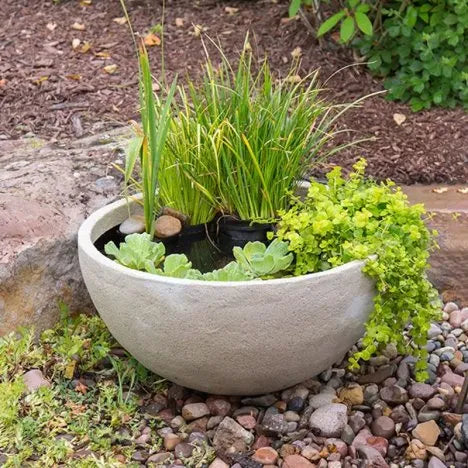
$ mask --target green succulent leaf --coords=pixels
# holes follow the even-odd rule
[[[216,270],[203,274],[203,279],[209,281],[244,281],[253,279],[251,275],[242,268],[241,268],[239,264],[233,261],[227,264],[224,268]]]
[[[192,279],[201,279],[202,277],[201,273],[197,270],[192,269],[192,264],[184,254],[172,254],[167,256],[164,262],[163,270],[160,274],[167,276],[179,278]]]
[[[119,249],[112,241],[106,244],[104,248],[106,254],[114,257],[115,261],[126,267],[137,270],[148,271],[152,268],[156,267],[164,260],[165,250],[164,244],[153,242],[150,235],[146,233],[139,234],[135,233],[125,237],[125,242],[121,243]]]
[[[275,239],[268,247],[264,244],[260,242],[248,242],[243,249],[239,247],[234,247],[233,254],[238,263],[243,269],[251,274],[255,277],[262,277],[274,275],[288,268],[291,264],[294,256],[288,250],[288,243]]]

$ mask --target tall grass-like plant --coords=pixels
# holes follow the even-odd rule
[[[160,188],[161,203],[165,205],[176,209],[189,216],[190,224],[198,224],[210,222],[214,216],[218,202],[216,169],[218,158],[219,148],[222,144],[222,131],[216,126],[207,127],[199,122],[184,89],[179,86],[177,104],[173,106],[173,115],[165,149],[161,163]]]
[[[320,99],[316,72],[300,80],[294,69],[284,80],[275,80],[266,60],[260,65],[259,70],[255,71],[251,52],[247,40],[237,66],[233,67],[220,48],[221,65],[215,69],[208,54],[200,86],[189,81],[188,93],[192,106],[192,118],[204,129],[217,129],[219,133],[216,146],[216,155],[210,159],[212,163],[211,174],[217,179],[218,207],[221,212],[237,216],[240,220],[268,221],[276,218],[279,210],[287,208],[289,201],[289,193],[294,190],[296,183],[310,166],[328,155],[320,150],[334,136],[333,129],[336,119],[347,109],[328,105]]]
[[[157,202],[158,176],[160,162],[165,144],[171,118],[170,111],[176,88],[176,79],[172,84],[163,104],[153,93],[153,83],[150,70],[148,54],[143,42],[141,42],[139,49],[140,83],[140,100],[143,135],[139,140],[141,144],[139,148],[141,171],[141,182],[146,232],[153,236],[154,228],[155,207]]]

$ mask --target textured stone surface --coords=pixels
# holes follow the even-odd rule
[[[110,168],[110,163],[120,158],[118,151],[129,133],[127,129],[71,142],[61,142],[59,146],[36,138],[11,141],[0,141],[0,336],[22,326],[33,324],[39,330],[49,327],[58,319],[57,301],[61,298],[74,311],[93,310],[79,271],[76,244],[76,236],[79,225],[91,212],[115,199],[119,192],[118,173]]]
[[[468,259],[468,210],[468,194],[463,192],[468,186],[452,186],[442,193],[435,193],[433,189],[441,187],[415,185],[402,187],[412,203],[424,203],[427,210],[434,215],[428,225],[439,232],[439,243],[441,248],[433,252],[430,259],[431,269],[428,276],[442,294],[444,300],[454,300],[468,303]]]
[[[214,436],[213,443],[214,448],[220,453],[228,452],[229,453],[244,452],[253,444],[254,436],[246,430],[230,417],[225,417],[218,427]]]

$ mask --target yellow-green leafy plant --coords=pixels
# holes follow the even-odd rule
[[[294,274],[300,275],[326,270],[356,259],[368,259],[363,271],[375,281],[377,295],[374,300],[374,308],[366,324],[366,333],[362,341],[362,348],[350,361],[352,368],[357,368],[359,359],[368,360],[389,343],[396,344],[400,352],[414,355],[417,359],[416,368],[418,378],[426,378],[426,350],[427,332],[431,322],[440,318],[440,305],[437,292],[426,278],[430,250],[436,246],[433,235],[424,224],[424,207],[420,204],[410,205],[405,194],[391,182],[378,183],[364,178],[365,160],[359,160],[349,178],[344,178],[339,167],[334,168],[327,176],[327,185],[312,181],[304,201],[296,200],[291,208],[282,212],[276,237],[289,243],[289,250],[295,255]]]

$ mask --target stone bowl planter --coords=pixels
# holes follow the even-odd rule
[[[95,212],[82,225],[78,234],[79,259],[82,273],[90,295],[98,312],[120,344],[145,366],[161,376],[181,385],[213,394],[252,395],[280,390],[303,381],[319,373],[340,360],[364,332],[364,325],[372,308],[374,292],[374,283],[361,272],[363,261],[355,261],[328,271],[296,277],[263,281],[213,282],[163,277],[126,268],[107,258],[95,248],[94,243],[101,235],[119,224],[128,216],[129,210],[125,200],[119,200]],[[135,211],[134,203],[129,209]]]

